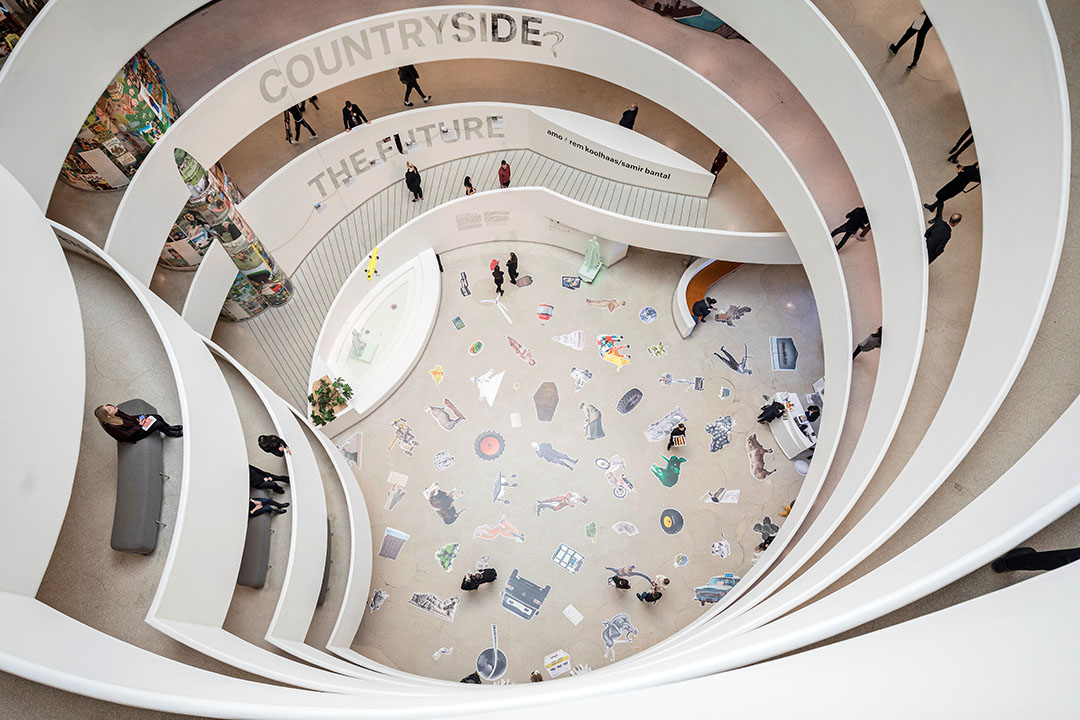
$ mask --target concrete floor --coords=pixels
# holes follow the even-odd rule
[[[442,305],[426,351],[402,386],[370,416],[334,439],[339,443],[356,431],[363,432],[361,480],[371,515],[373,544],[377,552],[387,525],[411,535],[397,560],[375,557],[372,584],[390,594],[380,610],[366,614],[353,648],[372,659],[414,673],[456,681],[473,671],[477,654],[490,646],[490,623],[499,626],[499,645],[510,657],[509,680],[523,683],[553,650],[566,649],[573,663],[605,666],[602,621],[626,611],[640,633],[631,644],[616,646],[617,659],[625,658],[672,634],[702,613],[693,589],[728,571],[740,577],[749,570],[762,537],[752,529],[767,516],[781,526],[780,509],[797,495],[802,479],[777,448],[768,427],[755,422],[764,395],[783,390],[807,393],[824,372],[817,313],[805,274],[796,266],[743,266],[712,289],[722,310],[735,303],[753,309],[732,327],[714,321],[698,327],[687,341],[680,338],[671,316],[670,290],[686,267],[683,256],[631,249],[626,259],[603,271],[596,282],[574,291],[561,287],[561,276],[576,271],[581,255],[549,246],[524,243],[491,243],[442,254]],[[645,443],[642,431],[678,405],[689,417],[683,467],[676,486],[663,487],[649,470],[654,463],[664,466],[665,442]],[[534,583],[553,587],[540,614],[528,622],[500,608],[500,593],[513,568]],[[632,565],[647,576],[668,575],[672,584],[656,607],[640,603],[632,594],[606,586],[609,570]],[[495,295],[488,268],[491,257],[505,258],[512,249],[534,283],[521,289],[508,284],[502,301],[513,323],[507,323],[497,308],[480,302]],[[617,500],[594,459],[621,455],[635,492]],[[454,504],[461,517],[446,525],[422,494],[432,482],[465,493]],[[595,337],[601,334],[621,334],[630,345],[631,364],[619,370],[599,357]],[[461,597],[452,624],[408,604],[411,593],[433,593],[441,599]],[[461,577],[484,554],[499,572],[499,581],[471,594],[459,590]],[[792,336],[799,351],[797,371],[772,371],[769,336]],[[751,476],[745,440],[752,433],[771,451],[765,465],[776,472],[761,482]],[[559,398],[553,421],[539,422],[532,394],[547,380],[557,385]],[[410,457],[393,447],[391,423],[400,416],[407,420],[420,444]],[[734,418],[729,444],[712,454],[704,426],[722,415]],[[505,374],[492,408],[480,397],[471,379],[491,369]],[[473,532],[482,525],[497,525],[504,516],[527,538],[523,544],[506,538],[477,539]],[[747,343],[753,375],[736,374],[712,355],[722,344],[739,358]],[[541,461],[530,445],[547,442],[578,461],[573,471]],[[505,453],[490,462],[478,456],[474,443],[488,429],[505,439]],[[467,418],[447,432],[424,409],[446,405],[448,399]],[[574,575],[552,563],[552,555],[562,542],[587,558]],[[537,509],[537,501],[570,492],[585,496],[587,503],[555,512]],[[404,499],[390,511],[384,506],[391,471],[408,476]],[[583,402],[599,408],[604,438],[586,438]],[[701,496],[722,486],[742,492],[738,504],[703,503]],[[686,524],[679,534],[665,534],[659,518],[668,507],[680,512]],[[624,416],[615,410],[618,399],[634,386],[644,392],[640,404]],[[493,485],[500,471],[519,485],[503,491],[509,504],[493,502]],[[551,338],[583,329],[586,347],[578,352]],[[704,391],[657,382],[667,372],[677,379],[704,378]],[[447,544],[459,546],[450,570],[444,572],[434,555]],[[626,300],[615,312],[586,305],[586,298]],[[530,349],[534,367],[514,355],[506,336]],[[434,454],[450,450],[455,464],[442,472],[433,467]],[[536,316],[537,303],[554,304],[554,317],[543,325]],[[576,391],[571,368],[588,369],[592,376]],[[639,532],[629,537],[612,530],[619,521],[633,522]],[[571,604],[585,617],[576,627],[561,613]],[[724,538],[730,543],[730,556],[711,555],[711,546]],[[659,341],[671,349],[664,358],[652,357],[646,349]],[[459,291],[460,273],[467,272],[473,294],[463,298]],[[644,306],[654,307],[658,318],[646,325],[637,315]],[[437,386],[428,371],[438,364],[446,374]],[[648,581],[634,576],[633,592],[647,591]],[[455,652],[435,662],[431,655],[444,646]],[[485,346],[476,357],[466,351],[477,340]],[[585,525],[597,525],[595,543],[586,537]],[[674,566],[678,553],[689,557],[684,567]],[[466,324],[459,332],[450,321],[456,316]],[[718,397],[723,386],[734,390],[727,399]]]
[[[829,218],[837,218],[860,201],[838,155],[820,124],[782,76],[749,45],[724,41],[683,27],[620,0],[587,3],[557,2],[509,2],[591,19],[640,38],[687,62],[745,104],[789,153]],[[868,571],[940,524],[994,479],[1028,448],[1078,392],[1080,369],[1070,357],[1079,335],[1075,308],[1080,289],[1077,252],[1078,230],[1069,228],[1059,273],[1042,328],[1026,364],[995,422],[934,498],[883,548],[857,568],[851,577]],[[931,32],[917,72],[905,73],[902,61],[889,61],[885,46],[899,35],[918,9],[916,2],[821,0],[815,2],[866,65],[886,100],[907,143],[922,194],[928,198],[949,173],[943,154],[967,123],[962,102],[935,33]],[[315,15],[308,8],[277,1],[272,11],[265,0],[221,0],[151,43],[151,52],[165,69],[171,88],[188,103],[248,61],[285,42],[367,12],[398,8],[401,3],[371,2],[361,10],[346,0],[326,0]],[[867,494],[868,502],[880,495],[921,436],[947,387],[963,338],[977,280],[980,211],[977,192],[956,201],[965,215],[964,225],[944,257],[932,266],[929,325],[922,365],[910,405],[887,459]],[[3,674],[2,714],[13,717],[175,717],[88,700]],[[877,325],[877,280],[871,244],[851,242],[841,255],[856,311],[854,334],[860,337]],[[980,594],[1019,576],[992,576],[981,570],[878,623],[911,617]],[[1080,117],[1077,42],[1068,31],[1080,21],[1076,3],[1049,0],[1048,5],[1058,30],[1076,118]],[[853,441],[877,366],[872,355],[856,365],[855,394],[846,428],[848,444]],[[194,36],[217,38],[215,63],[192,63],[188,44],[176,41],[171,59],[166,59],[170,38],[192,21]],[[1041,549],[1077,543],[1075,511],[1037,536],[1033,543]],[[111,217],[111,212],[93,213],[86,201],[57,207],[59,194],[50,208],[50,215]],[[1076,214],[1078,194],[1073,192],[1071,210]],[[859,517],[868,505],[862,502],[853,517]],[[258,32],[250,32],[253,18],[258,18]]]

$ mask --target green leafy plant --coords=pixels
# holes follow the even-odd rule
[[[339,412],[345,409],[346,403],[353,395],[353,390],[340,376],[331,382],[329,376],[323,376],[313,386],[313,393],[308,396],[308,401],[312,409],[311,416],[313,423],[317,426],[321,426],[333,421]]]

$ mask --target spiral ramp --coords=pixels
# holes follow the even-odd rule
[[[1080,545],[1080,488],[1066,451],[1080,430],[1079,379],[1072,353],[1077,327],[1076,228],[1069,226],[1073,153],[1069,90],[1080,76],[1074,4],[1039,0],[923,0],[943,51],[918,80],[885,66],[879,36],[921,8],[880,3],[698,1],[746,38],[800,98],[801,115],[777,117],[744,105],[702,45],[682,47],[621,11],[624,2],[415,7],[395,2],[302,20],[303,33],[248,54],[187,109],[147,156],[99,237],[88,237],[47,214],[58,171],[88,108],[126,59],[205,3],[50,0],[0,71],[3,107],[36,107],[33,127],[15,113],[0,113],[1,310],[6,337],[3,382],[7,502],[0,506],[0,711],[11,716],[155,717],[155,712],[228,718],[591,716],[617,707],[636,712],[768,712],[800,717],[950,715],[1003,717],[1040,709],[1079,711],[1080,628],[1074,607],[1080,568],[1073,564],[1018,582],[979,569],[1018,544],[1061,547]],[[278,369],[247,363],[209,336],[234,269],[211,253],[178,303],[152,290],[160,243],[188,197],[172,157],[179,147],[209,166],[302,97],[411,62],[476,62],[502,59],[591,75],[668,109],[731,155],[771,208],[784,232],[744,232],[713,226],[689,200],[654,194],[649,214],[630,210],[647,192],[591,178],[583,170],[541,166],[528,187],[468,199],[485,208],[513,202],[574,219],[578,227],[616,223],[628,243],[647,247],[658,230],[680,252],[733,261],[802,265],[819,308],[830,411],[824,415],[817,452],[787,524],[734,591],[674,635],[616,664],[552,683],[475,688],[401,672],[351,649],[371,592],[371,523],[365,497],[336,447],[308,418]],[[78,531],[79,467],[102,458],[85,410],[95,381],[113,363],[131,363],[150,385],[186,430],[181,450],[166,450],[166,490],[173,502],[154,561],[134,586],[140,600],[114,612],[108,625],[91,626],[41,600],[63,592],[49,570],[63,535]],[[404,249],[382,272],[455,244],[417,243],[460,211],[462,199],[435,195],[407,214],[375,218],[387,185],[361,180],[333,197],[314,223],[273,205],[275,182],[330,163],[317,146],[265,179],[244,206],[256,219],[280,211],[279,227],[261,226],[295,272],[316,256],[322,239],[372,217],[368,243]],[[431,43],[379,57],[263,103],[257,80],[334,37],[382,26],[421,27],[426,14],[502,12],[533,16],[565,38],[559,53],[492,43]],[[272,616],[249,607],[235,585],[245,539],[243,468],[253,428],[269,426],[289,443],[294,508],[275,533],[289,548]],[[934,188],[925,144],[953,137],[909,86],[921,80],[935,99],[960,97],[978,144],[982,205],[964,220],[972,239],[956,262],[926,263],[922,202]],[[874,226],[873,260],[855,263],[833,251],[827,221],[841,211],[832,186],[862,200]],[[294,322],[287,313],[334,317],[335,278],[326,302],[313,309],[302,301],[251,321],[256,333]],[[851,361],[850,346],[878,323],[887,330],[874,375]],[[332,614],[315,613],[327,556],[327,521],[332,535]],[[302,377],[317,341],[318,323],[296,342]],[[108,563],[85,571],[105,585],[131,568]],[[824,153],[835,171],[819,178],[813,165]],[[88,308],[100,296],[117,301],[105,314]],[[92,61],[83,56],[88,29],[96,39]],[[330,499],[347,511],[331,518]],[[370,247],[344,264],[351,271]]]

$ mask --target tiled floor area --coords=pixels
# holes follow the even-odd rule
[[[807,393],[824,371],[817,315],[806,277],[798,267],[743,266],[713,288],[721,309],[733,304],[752,309],[731,326],[713,321],[698,327],[687,341],[680,339],[671,317],[671,292],[684,268],[682,256],[631,249],[626,259],[602,271],[595,283],[572,291],[561,286],[562,275],[575,275],[581,256],[547,245],[499,243],[463,248],[443,255],[442,303],[431,341],[415,369],[383,406],[335,440],[341,443],[356,431],[362,432],[360,481],[371,513],[374,548],[379,549],[387,526],[410,536],[396,559],[375,556],[372,585],[389,595],[377,611],[366,613],[353,649],[377,661],[415,673],[456,681],[474,670],[477,654],[490,646],[490,624],[498,625],[499,645],[509,657],[508,680],[522,683],[553,651],[566,650],[573,664],[605,665],[604,622],[626,612],[638,635],[611,651],[620,660],[668,636],[702,613],[694,589],[728,572],[740,578],[753,564],[766,516],[779,527],[782,507],[796,496],[802,478],[778,449],[767,426],[755,423],[763,395],[785,390]],[[539,614],[527,621],[501,606],[501,595],[512,570],[537,586],[551,588]],[[506,284],[502,302],[512,324],[488,301],[495,293],[488,269],[491,258],[506,258],[512,249],[520,256],[520,272],[534,281],[525,288]],[[632,566],[644,576],[667,575],[672,582],[655,607],[639,602],[633,594],[650,588],[640,575],[631,576],[632,592],[606,585],[611,569]],[[687,417],[687,444],[674,455],[666,450],[666,435],[648,442],[646,428],[678,407]],[[769,336],[792,336],[799,353],[796,371],[773,371]],[[483,555],[499,574],[498,581],[471,593],[459,590],[462,577]],[[452,622],[410,604],[414,592],[459,600]],[[620,369],[599,356],[598,335],[620,335],[631,361]],[[620,500],[599,466],[619,455],[633,489]],[[751,435],[766,449],[767,479],[753,477],[746,447]],[[722,345],[740,360],[746,343],[750,375],[734,372],[714,355]],[[405,419],[419,445],[408,454],[394,441],[396,419]],[[585,558],[576,573],[561,567],[551,559],[563,544]],[[670,488],[657,478],[671,456],[687,459]],[[491,405],[479,396],[488,370],[501,379]],[[617,408],[621,398],[635,387],[641,391],[640,403],[624,414]],[[710,503],[705,494],[723,487],[739,502]],[[554,305],[553,317],[545,323],[537,317],[537,304]],[[731,430],[716,429],[717,443],[704,426],[731,419]],[[557,463],[537,456],[548,448],[571,458]],[[588,299],[626,301],[614,310],[589,304]],[[471,296],[459,293],[460,273],[468,273]],[[563,614],[568,605],[584,616],[576,625]],[[457,499],[425,498],[425,491],[449,493]],[[648,351],[659,342],[669,349],[662,358]],[[533,364],[521,358],[507,338],[513,338]],[[651,323],[640,319],[645,307],[656,310]],[[449,468],[437,468],[447,451],[454,458]],[[549,382],[557,389],[557,403],[543,388]],[[543,407],[556,407],[551,420],[542,420]],[[438,384],[429,372],[438,366],[443,374]],[[573,333],[580,333],[582,349],[573,348]],[[478,341],[484,346],[475,357],[468,349]],[[679,381],[701,379],[701,390]],[[395,483],[405,491],[395,505]],[[508,485],[495,497],[500,476]],[[451,656],[437,655],[440,648],[454,648]]]

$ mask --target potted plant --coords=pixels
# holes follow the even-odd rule
[[[312,408],[311,413],[312,420],[316,426],[321,426],[333,421],[338,414],[348,408],[346,402],[353,396],[353,390],[343,379],[339,377],[331,381],[330,376],[324,376],[313,384],[312,392],[307,399]]]

